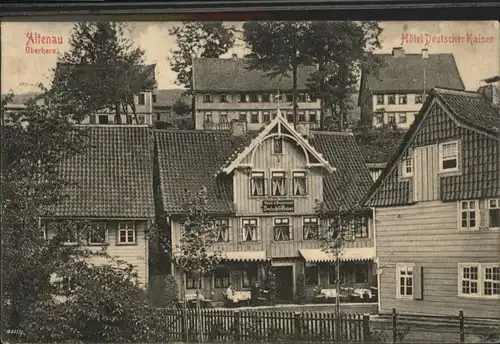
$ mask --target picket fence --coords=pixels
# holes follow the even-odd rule
[[[221,341],[228,342],[292,342],[303,341],[326,342],[364,342],[370,333],[368,315],[341,313],[338,317],[333,313],[311,312],[303,312],[269,311],[253,309],[243,310],[201,309],[201,315],[202,329],[204,341],[215,342]],[[195,341],[198,335],[198,314],[196,310],[166,309],[166,325],[168,340],[188,342]]]

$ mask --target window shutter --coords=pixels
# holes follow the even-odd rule
[[[479,201],[479,209],[478,214],[479,220],[478,218],[479,227],[482,228],[488,227],[488,224],[486,220],[488,217],[488,206],[487,202],[489,201],[485,200],[487,201]]]
[[[420,263],[416,263],[413,271],[414,277],[413,285],[414,283],[414,289],[413,291],[415,300],[419,300],[423,299],[423,268],[421,264]]]
[[[259,241],[260,241],[260,227],[258,226],[256,226],[256,240]]]
[[[290,222],[289,226],[290,236],[290,240],[293,240],[294,238],[294,228]]]

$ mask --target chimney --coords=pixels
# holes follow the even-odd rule
[[[392,53],[393,57],[397,58],[398,57],[404,57],[405,55],[403,47],[393,47]]]
[[[310,122],[298,122],[296,126],[296,131],[304,137],[306,138],[310,136]]]
[[[422,54],[422,59],[428,59],[428,50],[429,49],[425,48],[421,50]]]
[[[489,85],[482,86],[478,89],[478,93],[482,94],[482,95],[486,100],[486,101],[495,106],[500,106],[500,85],[492,84],[487,84]]]
[[[238,55],[235,53],[233,53],[232,56],[232,60],[234,61],[238,60]]]
[[[246,135],[247,131],[247,122],[245,121],[241,121],[237,119],[233,119],[231,122],[231,134],[234,136],[242,136]]]

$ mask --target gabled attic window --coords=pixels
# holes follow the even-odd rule
[[[273,153],[276,154],[283,154],[283,141],[281,137],[275,137],[273,140]]]

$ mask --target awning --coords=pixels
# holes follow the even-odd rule
[[[340,256],[340,261],[362,261],[371,260],[375,259],[375,248],[371,247],[365,247],[361,248],[348,248],[343,250]],[[299,251],[300,255],[304,258],[306,262],[328,262],[335,261],[335,257],[331,254],[324,251],[320,249],[300,249]]]
[[[266,256],[266,255],[265,251],[237,251],[235,252],[224,252],[225,258],[226,260],[233,261],[242,261],[240,262],[249,261],[265,261],[269,260]]]

